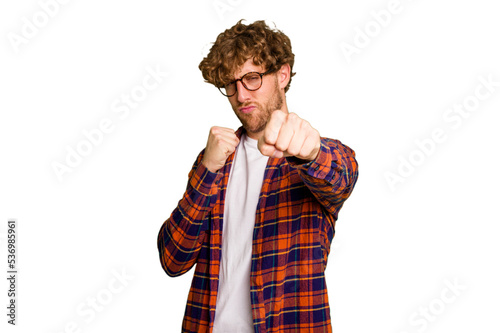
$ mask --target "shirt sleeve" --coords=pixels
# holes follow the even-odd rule
[[[164,270],[170,276],[178,276],[188,272],[196,262],[205,236],[205,232],[208,228],[209,224],[209,213],[213,207],[217,199],[219,188],[218,184],[222,175],[220,172],[214,173],[208,170],[201,162],[203,151],[198,157],[191,170],[186,190],[182,198],[170,216],[163,224],[160,229],[157,240],[157,244],[161,263]]]
[[[355,156],[355,152],[350,148],[337,140],[326,138],[321,138],[321,143],[320,150],[315,160],[308,162],[299,159],[295,157],[287,157],[287,161],[292,167],[297,169],[303,181],[324,208],[336,217],[344,201],[350,196],[358,177],[358,165]]]

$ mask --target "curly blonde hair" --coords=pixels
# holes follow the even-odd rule
[[[268,72],[276,72],[285,64],[289,64],[291,73],[289,82],[285,89],[285,93],[289,89],[292,76],[296,74],[292,72],[294,61],[294,55],[292,52],[290,39],[281,31],[270,29],[263,20],[247,25],[243,24],[241,19],[234,26],[219,34],[209,53],[201,62],[199,66],[205,81],[219,87],[226,85],[234,80],[234,74],[248,59],[252,58],[255,65],[262,65]]]

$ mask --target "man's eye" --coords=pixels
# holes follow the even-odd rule
[[[253,75],[245,78],[247,80],[245,81],[252,82],[259,80],[259,76],[257,75]]]

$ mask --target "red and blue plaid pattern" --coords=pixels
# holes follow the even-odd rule
[[[358,167],[353,150],[334,139],[321,138],[321,149],[315,161],[305,163],[293,157],[281,158],[269,158],[257,207],[253,239],[250,285],[255,332],[331,332],[330,311],[324,273],[339,211],[353,189],[358,177]],[[158,248],[162,267],[169,276],[180,276],[197,264],[189,294],[181,332],[212,332],[214,322],[218,285],[225,194],[234,153],[228,158],[224,167],[215,174],[207,170],[201,162],[203,155],[202,150],[190,172],[186,192],[169,218],[161,227],[158,237]],[[241,136],[243,129],[239,128],[236,135]]]

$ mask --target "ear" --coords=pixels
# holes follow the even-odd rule
[[[290,80],[290,72],[291,72],[289,64],[285,64],[284,63],[278,72],[278,80],[280,88],[283,89],[287,86]]]

